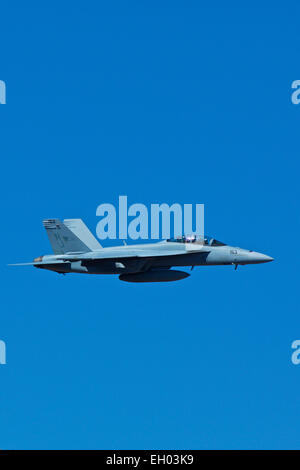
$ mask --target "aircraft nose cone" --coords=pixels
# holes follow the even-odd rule
[[[256,262],[261,263],[270,262],[274,260],[275,259],[267,255],[260,253],[255,253],[253,254],[256,260]]]

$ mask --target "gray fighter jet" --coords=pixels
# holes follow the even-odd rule
[[[220,265],[234,265],[236,270],[238,265],[257,264],[273,261],[272,257],[253,251],[227,245],[211,237],[198,238],[194,236],[187,236],[165,240],[160,242],[134,245],[128,245],[104,248],[98,242],[81,219],[66,219],[62,222],[56,218],[42,221],[47,232],[54,254],[36,257],[32,263],[19,263],[19,265],[32,265],[38,268],[50,270],[59,273],[118,274],[120,280],[130,282],[161,282],[181,280],[189,276],[188,272],[170,269],[174,267],[186,267]]]

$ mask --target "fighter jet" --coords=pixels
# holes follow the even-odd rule
[[[211,237],[198,238],[194,235],[168,239],[160,242],[134,245],[128,245],[103,248],[81,219],[66,219],[62,222],[58,219],[50,219],[42,221],[47,232],[54,254],[40,256],[34,259],[32,263],[21,263],[17,265],[32,265],[37,268],[49,270],[59,273],[118,274],[120,280],[130,282],[163,282],[180,280],[188,277],[190,274],[184,271],[170,269],[174,267],[187,267],[221,265],[233,265],[236,269],[238,265],[257,264],[273,261],[272,257],[254,251],[228,245]]]

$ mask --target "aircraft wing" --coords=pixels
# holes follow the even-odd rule
[[[189,254],[189,252],[183,251],[174,250],[174,249],[158,251],[141,249],[141,250],[136,249],[132,250],[108,250],[107,251],[103,250],[100,252],[91,252],[83,254],[74,255],[70,254],[63,255],[58,257],[57,259],[68,261],[98,261],[112,259],[141,258],[152,258],[174,256],[180,256]],[[211,250],[203,249],[199,249],[198,254],[209,253]]]

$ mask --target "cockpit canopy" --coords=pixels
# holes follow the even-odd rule
[[[167,242],[186,243],[194,243],[203,244],[203,239],[194,235],[190,235],[192,236],[184,236],[173,238],[167,239]],[[210,237],[205,235],[204,240],[204,245],[215,246],[225,246],[226,244],[215,239],[216,238]]]

